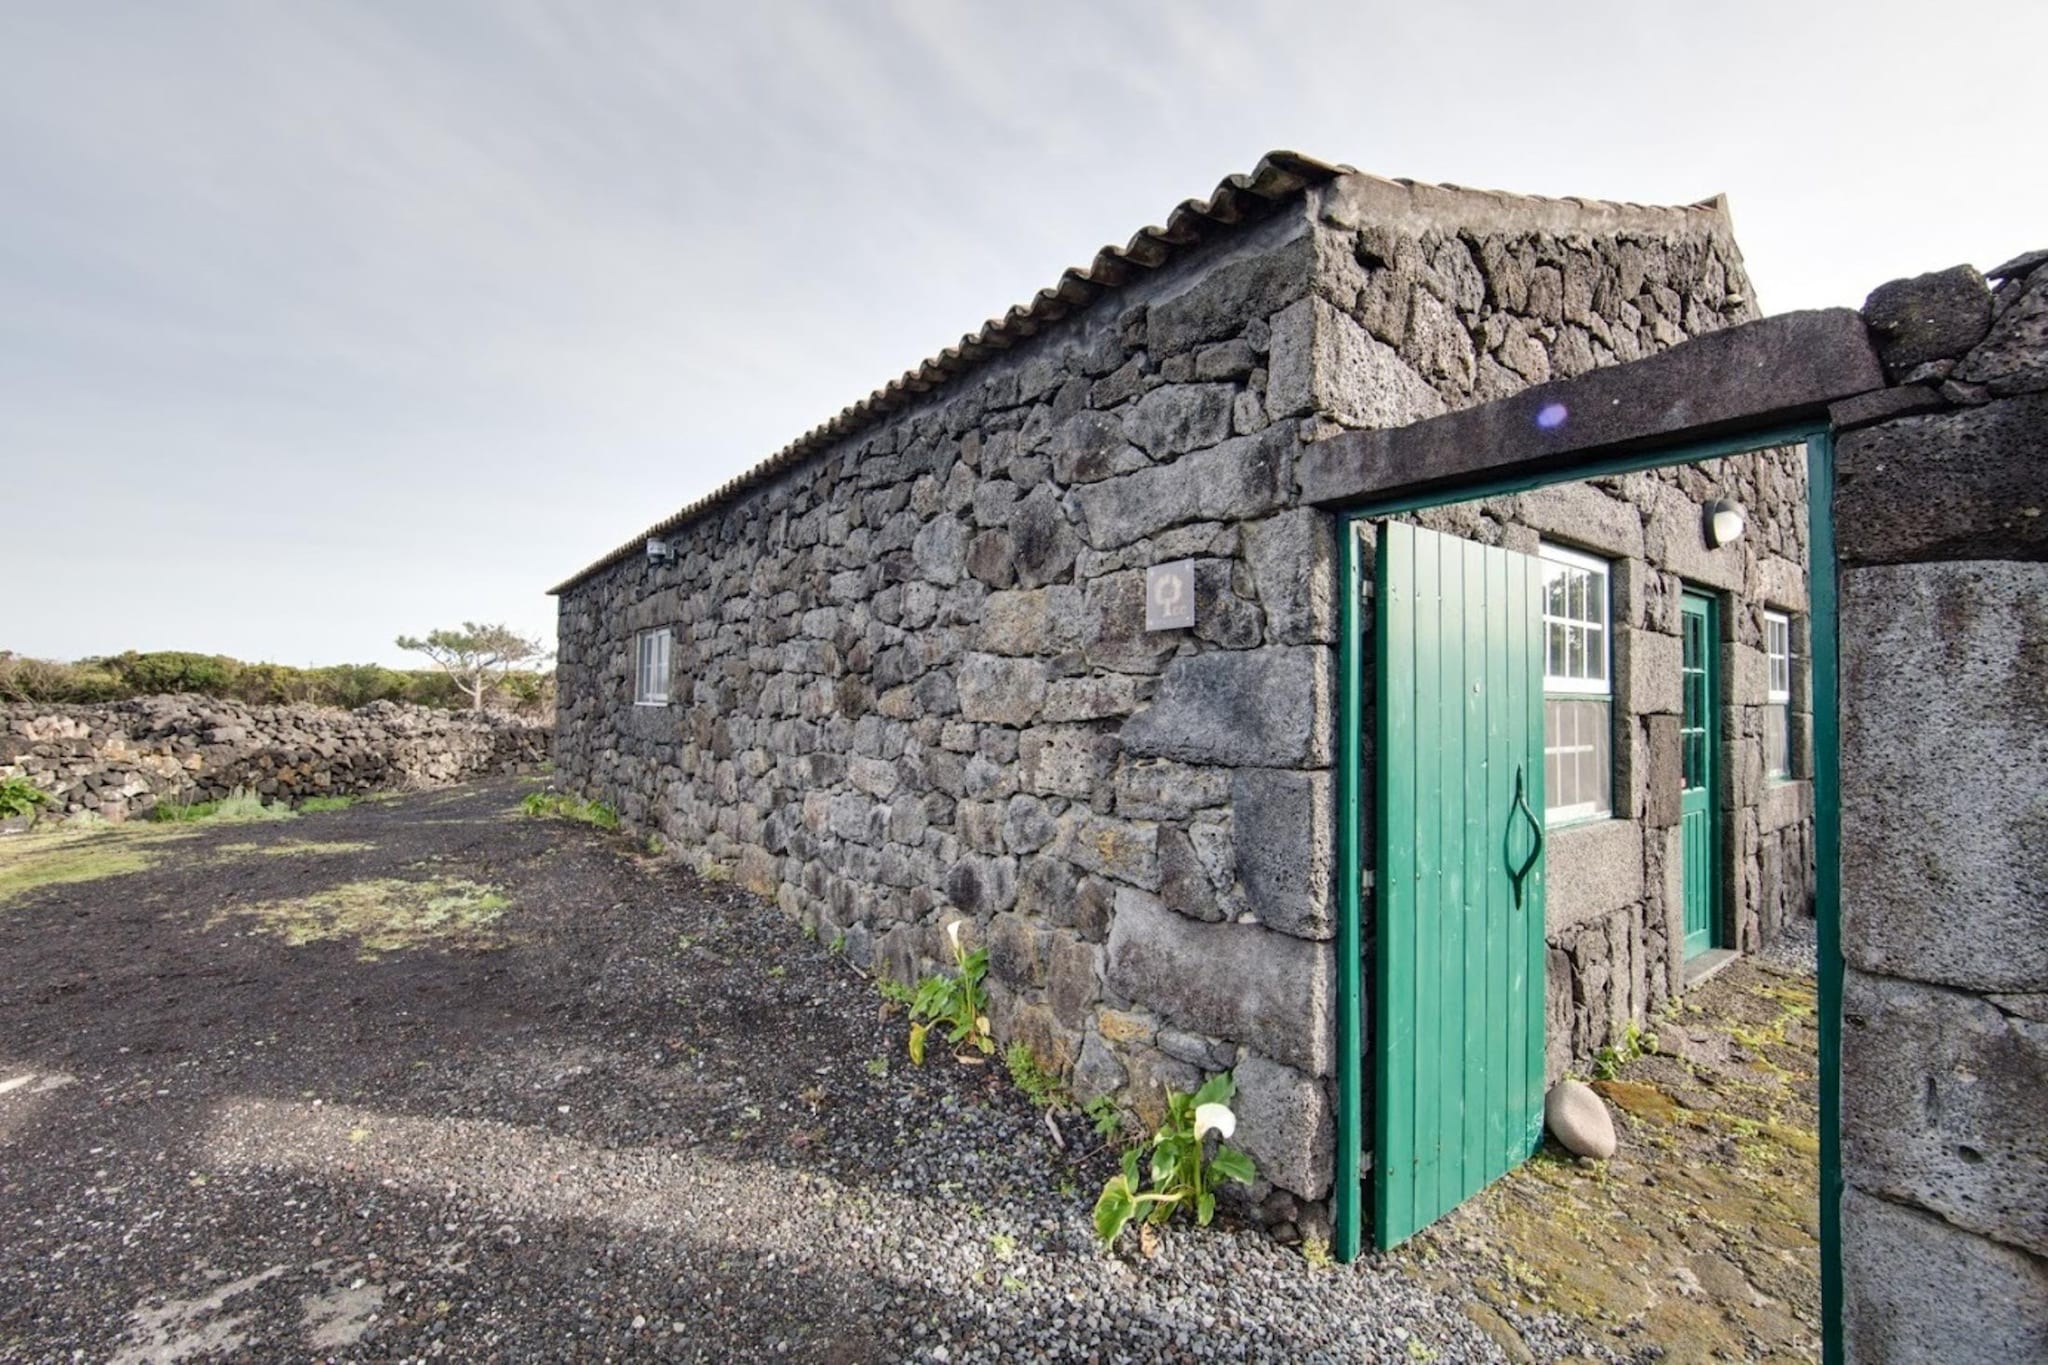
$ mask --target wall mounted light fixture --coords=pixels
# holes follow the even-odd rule
[[[1715,498],[1703,506],[1702,535],[1708,548],[1717,549],[1733,543],[1743,535],[1746,527],[1746,513],[1739,503],[1727,498]]]

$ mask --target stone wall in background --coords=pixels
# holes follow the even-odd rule
[[[117,820],[145,813],[159,802],[190,803],[218,799],[238,790],[293,804],[308,797],[436,786],[481,776],[534,771],[549,758],[550,725],[497,713],[476,714],[381,702],[353,711],[310,706],[254,707],[205,697],[162,696],[97,705],[0,704],[0,778],[22,776],[55,798],[45,814],[58,817],[91,814]]]
[[[1274,1189],[1265,1214],[1280,1223],[1328,1193],[1332,1147],[1334,587],[1332,518],[1298,503],[1293,471],[1303,443],[1349,426],[1397,425],[1754,315],[1724,215],[1716,209],[1668,210],[1530,200],[1345,177],[1222,241],[1196,250],[673,533],[673,562],[621,561],[575,584],[560,597],[558,776],[701,862],[716,861],[876,969],[905,980],[949,961],[941,926],[959,916],[989,949],[997,1031],[1071,1071],[1082,1096],[1114,1092],[1155,1118],[1161,1093],[1233,1066],[1245,1097],[1239,1136]],[[1191,632],[1144,630],[1145,567],[1193,559],[1198,622]],[[672,706],[635,706],[631,692],[636,631],[674,631]]]
[[[1845,961],[1841,1072],[1845,1323],[1851,1360],[2000,1361],[2048,1358],[2048,251],[2030,253],[1982,277],[1968,266],[1883,286],[1864,307],[1892,386],[1836,406],[1842,661],[1842,948]]]

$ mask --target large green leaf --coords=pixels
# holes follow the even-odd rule
[[[1227,1071],[1210,1077],[1195,1094],[1189,1111],[1209,1103],[1226,1104],[1234,1097],[1235,1091],[1234,1075]]]
[[[1236,1149],[1220,1145],[1208,1167],[1213,1175],[1249,1185],[1255,1178],[1255,1167],[1250,1157]]]

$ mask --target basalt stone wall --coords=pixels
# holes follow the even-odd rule
[[[877,969],[905,979],[949,961],[941,926],[961,916],[989,949],[997,1031],[1070,1068],[1080,1094],[1121,1093],[1141,1114],[1156,1115],[1160,1092],[1234,1066],[1242,1094],[1240,1138],[1272,1187],[1265,1213],[1280,1222],[1329,1191],[1332,1148],[1334,526],[1329,514],[1297,504],[1295,457],[1307,442],[1345,428],[1403,424],[1752,315],[1724,214],[1526,200],[1342,176],[1222,242],[1198,249],[671,534],[672,562],[620,561],[569,586],[560,597],[558,777],[701,861],[717,861]],[[1194,559],[1197,625],[1189,631],[1144,630],[1145,567]],[[672,705],[634,705],[635,633],[673,631]]]
[[[381,701],[355,711],[309,706],[255,707],[203,697],[161,696],[99,705],[0,704],[0,778],[22,776],[54,798],[46,813],[57,816],[92,814],[115,820],[145,813],[160,802],[195,803],[250,790],[270,801],[295,804],[308,797],[435,786],[479,776],[535,771],[547,759],[551,730],[546,724],[495,713],[454,713]]]
[[[1686,587],[1709,592],[1719,603],[1717,804],[1726,845],[1720,857],[1720,942],[1748,953],[1774,940],[1787,917],[1813,915],[1811,693],[1808,679],[1806,471],[1804,449],[1789,448],[1543,488],[1517,495],[1432,508],[1400,518],[1447,534],[1533,556],[1545,542],[1593,554],[1610,565],[1613,817],[1553,827],[1546,833],[1548,1068],[1552,1080],[1614,1043],[1629,1022],[1642,1027],[1684,984],[1680,830],[1680,600]],[[1768,676],[1761,620],[1766,609],[1787,614],[1794,626],[1790,776],[1767,777],[1765,728]],[[1745,535],[1726,547],[1707,549],[1701,534],[1701,507],[1715,497],[1733,498],[1750,514]]]
[[[1841,1073],[1845,1324],[1851,1360],[2004,1361],[2048,1359],[2048,252],[2029,253],[1984,277],[1966,266],[1885,286],[1864,307],[1892,386],[1839,405],[1837,518],[1841,564],[1842,953],[1845,960]]]

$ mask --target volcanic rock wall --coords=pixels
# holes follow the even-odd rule
[[[1741,268],[1719,208],[1668,210],[1517,199],[1344,176],[1261,223],[1187,255],[671,534],[674,560],[614,562],[564,589],[560,601],[558,776],[699,860],[731,863],[743,881],[898,979],[949,961],[941,925],[963,915],[990,950],[997,1031],[1071,1067],[1081,1094],[1120,1092],[1143,1114],[1208,1071],[1234,1066],[1243,1097],[1241,1139],[1277,1191],[1269,1217],[1328,1192],[1331,1150],[1334,581],[1332,518],[1295,502],[1294,459],[1307,441],[1343,426],[1397,425],[1752,316]],[[1145,567],[1193,559],[1197,623],[1190,632],[1145,630]],[[635,633],[674,631],[672,705],[633,704]]]
[[[308,797],[443,785],[473,777],[534,770],[547,759],[552,730],[548,725],[496,713],[454,713],[381,701],[354,711],[309,706],[255,707],[203,697],[163,696],[99,705],[0,704],[0,777],[22,776],[55,798],[47,813],[56,817],[89,813],[116,820],[143,813],[162,801],[189,803],[217,799],[238,790],[293,804]]]

